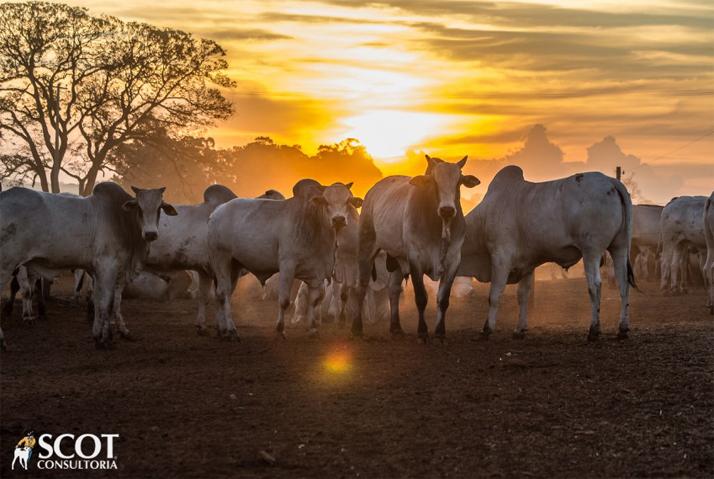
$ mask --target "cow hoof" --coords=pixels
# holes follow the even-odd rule
[[[445,338],[446,340],[445,334],[441,333],[442,334],[434,334],[433,338],[441,344],[443,345],[445,342]]]
[[[234,330],[227,330],[224,332],[223,339],[227,341],[234,342],[239,342],[240,340],[239,336],[238,335],[237,330],[233,329]]]
[[[363,336],[363,330],[360,326],[360,328],[355,328],[354,326],[351,330],[351,337],[356,338],[362,338]]]
[[[287,337],[284,331],[276,331],[275,338],[276,341],[283,341],[287,340]]]
[[[208,336],[209,333],[208,332],[207,328],[204,326],[197,326],[196,329],[196,334],[199,336]]]
[[[629,330],[619,330],[617,335],[617,339],[621,340],[628,339],[628,336]]]
[[[587,340],[591,342],[597,341],[598,340],[600,335],[600,330],[590,329],[588,335]]]
[[[7,345],[4,339],[1,341],[0,342],[0,351],[6,351],[7,349]]]
[[[320,335],[318,330],[315,328],[311,328],[313,329],[308,330],[307,335],[309,338],[313,338],[314,339],[319,338]]]
[[[512,338],[518,340],[522,340],[526,338],[526,334],[527,330],[516,330],[518,331],[514,331],[512,335]]]
[[[423,344],[428,344],[429,342],[429,337],[428,333],[419,333],[418,336],[419,337],[419,341]]]
[[[113,342],[110,340],[104,340],[96,339],[95,342],[95,346],[97,350],[110,350],[114,348]]]
[[[490,337],[492,333],[492,331],[489,327],[485,326],[484,327],[481,333],[480,334],[480,339],[484,340],[488,340]]]
[[[119,334],[121,338],[127,341],[132,342],[134,342],[138,339],[128,331],[124,332],[120,331]]]
[[[392,339],[400,339],[402,338],[406,335],[401,327],[396,327],[394,328],[390,328],[390,336],[391,334]]]
[[[710,314],[713,315],[714,315],[714,305],[713,305],[709,307]]]

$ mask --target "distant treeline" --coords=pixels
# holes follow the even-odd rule
[[[186,137],[175,139],[168,135],[158,135],[151,140],[124,145],[116,150],[112,162],[115,172],[114,180],[128,188],[131,184],[143,187],[167,186],[166,195],[170,201],[178,203],[192,203],[201,201],[204,189],[210,184],[219,183],[231,188],[239,196],[256,196],[268,189],[276,189],[290,197],[292,186],[301,178],[313,178],[324,184],[336,182],[355,182],[354,193],[361,195],[382,176],[365,147],[355,139],[346,139],[338,143],[320,146],[314,155],[309,155],[303,151],[300,145],[279,145],[268,137],[258,137],[251,143],[226,149],[216,148],[211,138]]]

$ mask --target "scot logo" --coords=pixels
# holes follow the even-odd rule
[[[37,451],[36,469],[57,470],[107,470],[118,469],[115,453],[115,440],[120,436],[116,434],[82,434],[78,436],[68,433],[56,435],[48,434],[37,435],[34,431],[29,431],[15,446],[11,470],[20,469],[29,470],[33,453]]]

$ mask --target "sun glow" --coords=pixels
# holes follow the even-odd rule
[[[428,138],[442,133],[449,121],[448,115],[391,110],[374,110],[345,119],[344,122],[347,126],[346,136],[358,138],[376,158],[385,158],[401,156],[411,147],[423,141]]]
[[[340,375],[349,371],[352,367],[351,355],[348,349],[340,349],[329,353],[322,363],[325,371],[334,375]]]

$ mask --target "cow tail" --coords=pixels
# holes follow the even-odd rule
[[[625,231],[627,235],[627,280],[630,285],[637,290],[640,291],[636,283],[634,272],[630,259],[630,243],[632,235],[632,223],[633,211],[632,204],[629,193],[623,183],[618,180],[613,181],[613,182],[619,196],[623,210],[624,224]]]

